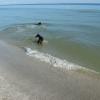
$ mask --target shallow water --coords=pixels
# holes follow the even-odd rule
[[[97,71],[100,71],[100,17],[100,6],[98,5],[16,5],[10,6],[12,5],[8,6],[0,6],[0,20],[1,18],[0,25],[0,38],[8,42],[18,46],[21,47],[29,47],[40,52],[47,53],[55,57],[57,57],[61,59],[64,59],[73,63],[93,69]],[[41,46],[37,46],[33,41],[34,41],[34,35],[36,34],[39,33],[43,35],[44,37],[48,42],[48,44],[45,44],[42,48]],[[34,25],[34,23],[38,22],[39,21],[43,22],[43,25],[39,26]]]

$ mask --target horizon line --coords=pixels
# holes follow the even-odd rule
[[[100,5],[100,3],[94,3],[96,2],[92,3],[18,3],[14,4],[16,3],[6,4],[0,4],[0,6],[15,5]]]

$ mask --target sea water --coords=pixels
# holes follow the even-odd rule
[[[77,5],[73,5],[64,4],[60,5],[4,5],[0,6],[0,39],[1,39],[12,44],[17,46],[21,48],[31,48],[27,50],[30,50],[37,51],[37,53],[41,55],[37,58],[42,59],[40,56],[44,57],[51,58],[47,61],[51,61],[50,59],[54,58],[54,62],[57,60],[63,66],[66,62],[69,65],[75,64],[100,72],[100,5],[93,4],[81,5],[83,4]],[[38,46],[34,41],[34,37],[36,33],[40,33],[48,43],[46,43],[42,46]],[[39,26],[33,24],[41,21],[43,24]],[[56,65],[59,64],[59,63],[56,63]]]

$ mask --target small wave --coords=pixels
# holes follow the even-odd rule
[[[28,47],[24,48],[25,51],[28,56],[33,57],[40,60],[41,61],[49,64],[54,67],[64,69],[64,71],[68,70],[66,71],[70,71],[74,70],[72,71],[79,70],[83,70],[94,73],[98,74],[98,72],[94,71],[95,70],[89,69],[84,67],[70,62],[66,60],[61,59],[50,55],[51,54],[45,53],[43,53],[36,50],[32,50],[31,48],[26,48]]]
[[[59,58],[52,56],[49,54],[40,52],[36,50],[32,50],[31,48],[25,48],[25,51],[27,55],[38,59],[41,61],[48,63],[53,66],[55,67],[62,68],[68,70],[75,70],[83,68],[82,67],[78,65],[76,65],[72,63],[65,60],[63,60]]]
[[[31,26],[30,24],[25,26],[28,28],[32,28],[32,29],[36,27],[37,26],[32,24]]]

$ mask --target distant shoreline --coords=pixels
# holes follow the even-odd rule
[[[1,6],[8,6],[21,5],[100,5],[100,3],[43,3],[39,4],[41,3],[38,3],[34,4],[36,3],[32,4],[28,3],[30,4],[4,4],[0,5]]]

